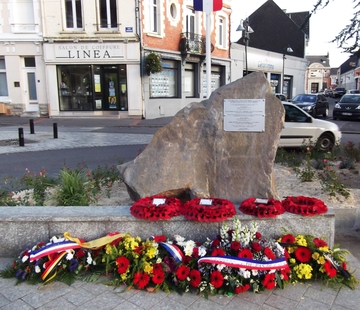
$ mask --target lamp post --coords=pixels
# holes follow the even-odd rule
[[[284,87],[284,79],[285,81],[284,77],[285,63],[286,55],[284,52],[283,57],[283,61],[282,76],[281,92],[281,94],[285,94],[283,93]],[[287,53],[292,53],[293,51],[291,47],[287,47],[286,50]]]
[[[254,30],[250,27],[248,18],[244,20],[240,20],[240,23],[236,31],[242,31],[242,37],[244,38],[245,46],[245,54],[246,72],[246,76],[248,73],[248,66],[247,53],[247,49],[249,42],[250,38],[249,34],[252,33],[254,33]]]

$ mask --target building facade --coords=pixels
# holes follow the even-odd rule
[[[21,1],[4,1],[0,2],[0,96],[0,113],[5,113],[8,115],[20,115],[28,113],[38,115],[47,115],[48,111],[48,104],[46,88],[46,80],[45,69],[43,60],[42,37],[42,20],[41,3],[37,0],[23,0]]]
[[[331,79],[331,68],[329,62],[329,55],[321,55],[317,56],[307,56],[308,66],[306,71],[305,90],[306,93],[317,93],[326,89],[330,89],[334,85]]]
[[[154,73],[147,74],[142,65],[144,112],[144,117],[149,118],[172,116],[188,104],[195,101],[201,101],[207,97],[206,48],[206,30],[206,13],[194,10],[193,0],[141,0],[141,39],[142,43],[141,58],[146,59],[151,52],[160,55],[162,63],[162,71]],[[224,0],[222,10],[210,13],[211,55],[211,91],[225,84],[230,82],[230,27],[231,1]]]

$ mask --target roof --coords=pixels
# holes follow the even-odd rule
[[[249,46],[260,49],[293,56],[304,58],[305,44],[305,34],[292,19],[290,19],[286,13],[272,0],[268,0],[248,17],[250,27],[255,31],[250,34]],[[243,37],[236,42],[239,44],[245,45]],[[292,54],[286,51],[289,46],[293,50]]]
[[[289,18],[293,20],[296,25],[305,33],[307,39],[308,38],[309,40],[310,34],[310,25],[309,20],[311,16],[311,15],[308,10],[304,12],[298,12],[286,13]]]
[[[340,71],[341,73],[345,73],[347,72],[355,69],[358,61],[358,57],[355,55],[351,55],[340,67]]]
[[[314,63],[318,63],[323,65],[325,67],[330,67],[329,59],[329,55],[311,55],[313,56],[307,55],[306,58],[308,60],[309,64],[310,65]]]

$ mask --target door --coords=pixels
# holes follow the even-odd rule
[[[119,79],[118,70],[117,66],[105,66],[103,72],[104,87],[103,92],[103,110],[119,110],[120,103],[119,90]]]
[[[24,60],[23,76],[24,86],[23,90],[24,92],[24,97],[25,107],[26,111],[30,112],[39,111],[37,95],[36,84],[36,76],[35,74],[36,70],[35,57],[25,57]]]

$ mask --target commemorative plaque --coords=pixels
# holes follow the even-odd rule
[[[265,128],[265,99],[224,99],[224,131],[241,132],[264,132]]]

